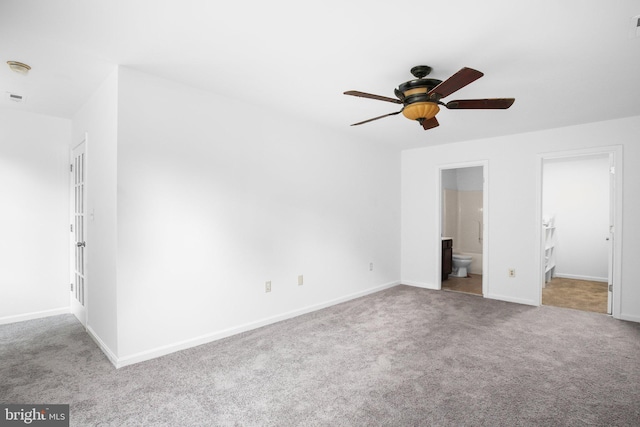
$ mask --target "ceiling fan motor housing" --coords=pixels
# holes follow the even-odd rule
[[[439,111],[438,100],[437,95],[426,95],[429,91],[442,82],[436,79],[426,79],[420,78],[418,79],[409,81],[400,85],[398,89],[403,95],[403,100],[404,108],[402,112],[404,116],[412,120],[422,121],[424,119],[432,119]]]

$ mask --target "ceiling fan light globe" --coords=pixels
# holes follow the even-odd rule
[[[402,112],[404,116],[411,120],[415,120],[424,119],[428,120],[436,116],[440,109],[437,103],[430,102],[418,102],[405,106]]]
[[[406,97],[417,94],[426,94],[428,91],[428,87],[417,87],[419,88],[414,88],[406,90],[403,94]]]

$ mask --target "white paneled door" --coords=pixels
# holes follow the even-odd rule
[[[71,283],[71,311],[79,320],[84,326],[86,323],[86,295],[87,291],[86,270],[86,187],[85,183],[86,177],[85,165],[86,161],[85,149],[86,144],[84,141],[72,150],[72,162],[70,167],[71,179],[72,221],[71,227],[72,237],[72,273]]]
[[[609,155],[609,192],[609,234],[606,238],[608,251],[608,282],[607,305],[607,314],[613,314],[613,282],[614,260],[614,248],[615,230],[614,226],[615,212],[615,202],[614,197],[616,189],[615,188],[615,162],[614,156],[611,152]]]

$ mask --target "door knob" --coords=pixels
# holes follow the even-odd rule
[[[78,242],[76,243],[77,247],[84,247],[86,246],[85,242]]]

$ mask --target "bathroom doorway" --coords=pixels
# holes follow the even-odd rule
[[[441,200],[440,205],[440,236],[442,241],[440,289],[461,292],[479,295],[486,295],[486,258],[486,243],[485,234],[487,213],[486,166],[483,162],[441,167],[440,172]]]
[[[609,314],[613,313],[614,224],[615,220],[614,209],[615,175],[614,152],[595,152],[583,154],[542,158],[541,228],[543,276],[541,298],[541,304]]]

